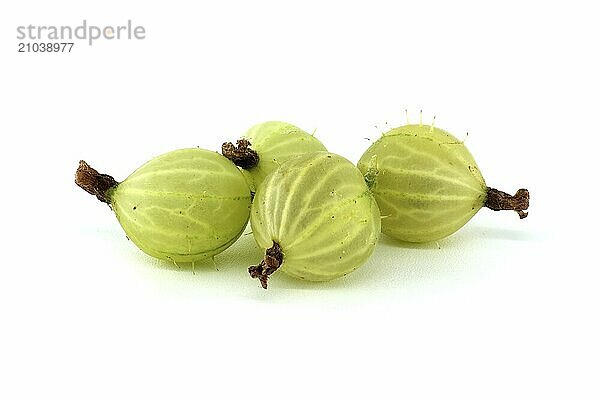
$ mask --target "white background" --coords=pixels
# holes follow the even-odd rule
[[[509,399],[556,398],[599,399],[599,306],[597,157],[599,93],[598,15],[589,2],[394,2],[256,1],[207,2],[39,1],[3,2],[0,8],[0,143],[2,256],[0,274],[0,398],[108,399],[113,398],[442,398]],[[437,115],[436,125],[466,139],[489,185],[512,193],[521,186],[531,189],[530,216],[521,222],[515,213],[482,210],[460,232],[434,245],[397,245],[384,237],[369,262],[350,276],[327,284],[307,284],[276,273],[267,292],[247,276],[246,267],[262,258],[250,234],[194,273],[152,260],[127,241],[111,210],[73,185],[73,173],[80,158],[121,180],[151,157],[177,148],[198,146],[217,150],[223,141],[235,139],[254,123],[273,119],[291,122],[318,136],[330,150],[355,161],[382,130],[405,123],[404,108],[415,123],[422,108],[425,123]],[[141,41],[98,41],[92,46],[77,41],[71,54],[17,54],[17,25],[78,25],[85,18],[94,25],[120,25],[130,19],[146,28],[147,38]]]

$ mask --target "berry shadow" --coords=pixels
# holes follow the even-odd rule
[[[247,267],[259,263],[263,256],[262,252],[255,242],[251,234],[246,232],[229,248],[213,257],[193,263],[178,263],[154,259],[148,256],[147,257],[154,261],[155,267],[166,270],[186,272],[198,275],[219,272],[233,273],[239,275],[243,273],[248,280],[252,279],[248,276]],[[231,277],[224,277],[222,279],[230,279]]]
[[[494,260],[487,260],[490,246],[502,246],[498,241],[531,241],[537,237],[534,233],[523,230],[491,227],[469,224],[453,235],[435,242],[423,243],[404,242],[382,235],[373,254],[366,263],[351,274],[329,282],[312,282],[299,280],[278,272],[272,276],[269,290],[285,289],[306,290],[340,290],[372,292],[382,290],[397,290],[416,285],[444,281],[455,281],[488,267]]]

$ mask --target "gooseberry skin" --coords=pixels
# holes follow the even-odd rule
[[[250,189],[239,169],[226,158],[215,152],[196,148],[173,151],[154,158],[135,171],[130,176],[107,193],[108,200],[126,234],[142,251],[156,258],[177,262],[192,262],[199,261],[220,253],[234,243],[244,230],[248,220],[251,200]]]
[[[400,240],[410,242],[425,242],[434,241],[451,235],[467,223],[485,205],[488,188],[472,155],[463,143],[449,133],[437,128],[425,125],[407,125],[388,131],[364,153],[358,164],[378,203],[382,216],[382,229],[385,234]]]
[[[348,274],[363,264],[373,252],[381,230],[379,209],[360,172],[351,162],[340,156],[326,152],[316,152],[297,156],[283,164],[266,178],[256,193],[252,206],[250,219],[254,237],[258,245],[265,251],[277,243],[283,254],[283,261],[279,269],[292,276],[312,281],[326,281]]]
[[[291,158],[302,154],[319,151],[328,151],[325,147],[316,137],[289,123],[278,121],[267,121],[253,126],[242,136],[250,142],[250,147],[258,153],[259,158],[258,165],[243,171],[247,177],[253,190],[257,189],[268,175],[272,172],[280,165]]]

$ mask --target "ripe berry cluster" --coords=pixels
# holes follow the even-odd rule
[[[76,173],[76,184],[110,206],[128,236],[141,250],[154,257],[175,262],[196,262],[218,254],[233,244],[243,232],[249,219],[256,242],[265,252],[265,258],[257,265],[249,268],[249,272],[266,289],[269,276],[279,270],[297,278],[315,281],[326,281],[345,275],[364,264],[374,250],[381,232],[402,241],[423,242],[438,240],[454,233],[465,224],[484,206],[493,210],[514,210],[524,219],[529,205],[529,192],[522,188],[513,196],[487,186],[471,154],[463,143],[447,132],[429,125],[406,125],[389,131],[367,149],[356,166],[341,156],[329,152],[317,138],[290,124],[272,121],[253,126],[237,143],[223,143],[222,154],[197,148],[172,151],[150,160],[120,183],[108,175],[100,174],[82,160]]]

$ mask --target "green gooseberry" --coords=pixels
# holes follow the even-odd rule
[[[110,206],[128,237],[144,252],[159,259],[175,262],[195,262],[218,254],[234,243],[244,230],[248,220],[251,201],[250,189],[243,175],[235,165],[217,152],[194,148],[173,151],[157,157],[144,164],[119,184],[111,176],[99,173],[84,161],[80,161],[75,180],[76,184]]]
[[[259,279],[263,287],[267,289],[267,277],[278,269],[294,277],[312,281],[327,281],[348,274],[363,264],[372,253],[378,240],[381,228],[380,213],[374,198],[367,186],[360,171],[349,161],[338,155],[326,152],[314,152],[298,156],[287,161],[266,177],[256,192],[251,211],[250,219],[254,237],[258,245],[265,250],[264,260],[258,265],[249,268],[250,276]]]
[[[484,206],[493,210],[514,210],[522,218],[526,218],[529,204],[529,192],[525,189],[519,189],[514,196],[488,187],[473,157],[465,145],[451,134],[433,126],[417,124],[403,126],[390,130],[368,148],[359,161],[358,166],[376,199],[382,214],[382,229],[385,234],[400,240],[410,242],[430,242],[449,236],[463,226]]]
[[[254,125],[237,142],[237,146],[230,142],[224,143],[222,147],[222,154],[241,168],[248,179],[252,190],[256,191],[267,175],[273,171],[284,162],[298,155],[318,151],[326,151],[325,146],[314,136],[289,123],[277,121],[269,121]]]

